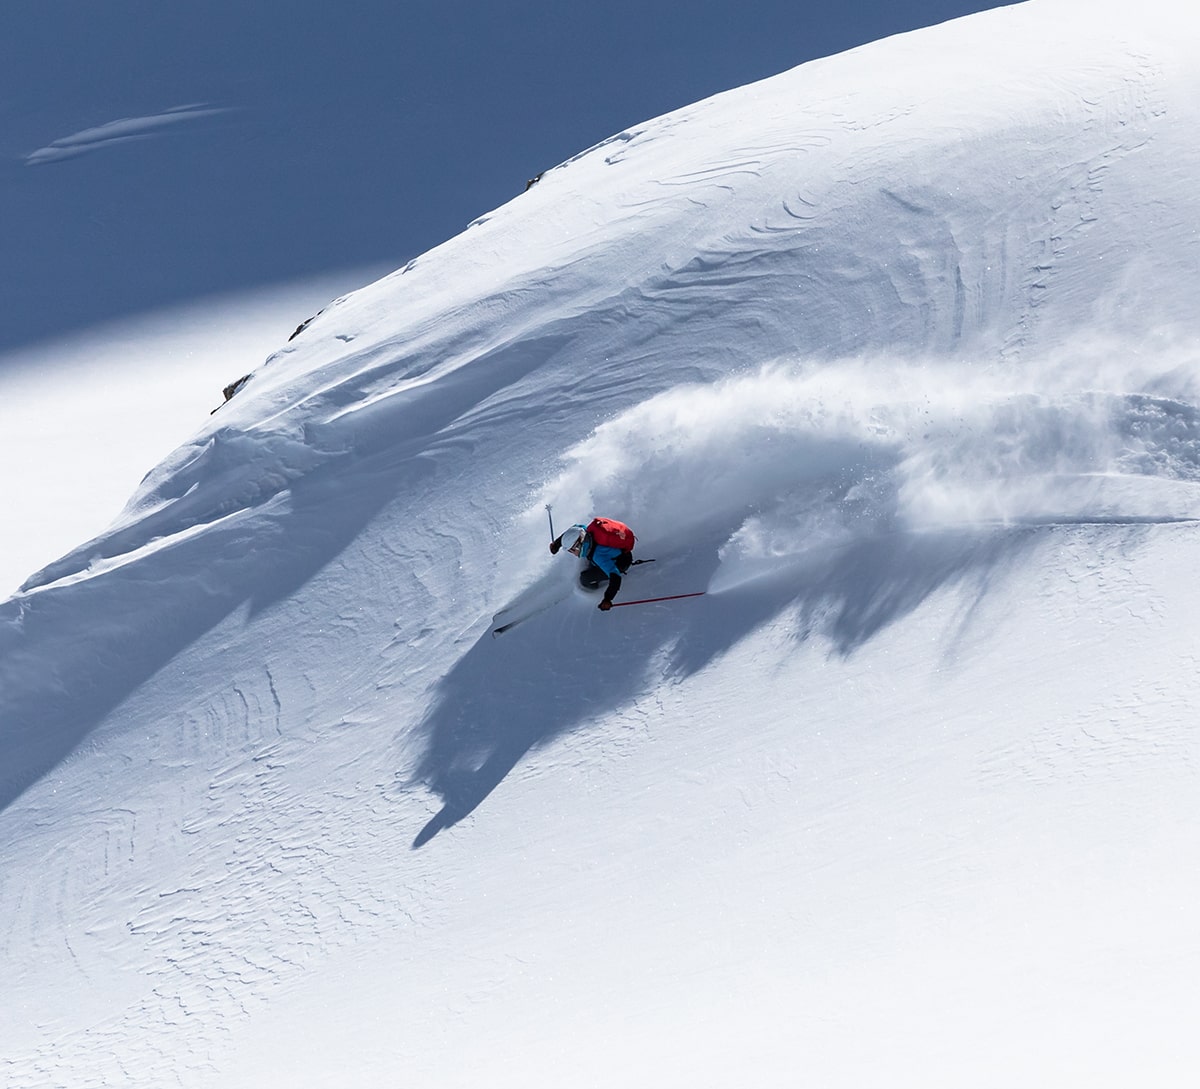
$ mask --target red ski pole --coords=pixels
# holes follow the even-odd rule
[[[613,602],[611,607],[619,607],[687,598],[699,596],[703,596],[705,591],[697,592],[634,600],[633,601]]]

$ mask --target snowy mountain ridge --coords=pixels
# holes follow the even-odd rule
[[[1188,1064],[1196,938],[1188,922],[1196,828],[1192,558],[1200,503],[1200,421],[1195,318],[1198,16],[1164,3],[1139,8],[1034,0],[828,58],[634,127],[548,172],[529,191],[390,276],[328,306],[145,482],[112,528],[36,574],[0,610],[5,953],[17,980],[0,1031],[12,1084],[285,1084],[526,1082],[712,1084],[806,1073],[815,1084],[1123,1084],[1155,1053],[1164,1085]],[[624,598],[706,591],[695,599],[599,614],[547,550],[546,506],[563,525],[596,512],[628,521],[649,564],[628,577]],[[563,599],[499,640],[490,636],[492,614],[533,594]]]

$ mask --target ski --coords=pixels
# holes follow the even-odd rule
[[[510,620],[505,620],[497,625],[496,620],[501,620],[506,614],[518,611],[519,606],[515,606],[502,610],[493,617],[494,628],[490,631],[493,638],[551,609],[569,596],[569,590],[541,603],[535,603],[531,605]]]
[[[490,634],[493,638],[508,631],[529,619],[549,609],[551,606],[547,605],[525,615],[493,628]]]
[[[489,634],[494,638],[529,620],[547,611],[568,597],[569,592],[561,593],[549,600],[527,606],[524,611],[520,611],[521,607],[518,603],[493,615],[493,626]],[[633,560],[631,567],[655,562],[654,558]],[[643,601],[633,601],[629,602],[615,602],[614,607],[626,604],[639,604]],[[520,614],[505,620],[506,616],[515,612]],[[665,598],[647,599],[647,601],[670,600]],[[696,596],[694,595],[676,595],[680,596]]]

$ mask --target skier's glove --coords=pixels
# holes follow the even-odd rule
[[[598,606],[599,609],[606,612],[610,610],[613,605],[612,601],[605,599],[600,602]]]
[[[552,541],[549,546],[549,550],[553,556],[560,550],[562,545],[561,538],[559,538]]]

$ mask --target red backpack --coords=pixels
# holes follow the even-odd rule
[[[597,517],[592,520],[586,531],[592,538],[596,545],[616,548],[626,552],[632,552],[636,539],[631,530],[622,523],[608,518]]]

